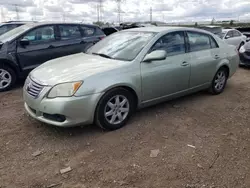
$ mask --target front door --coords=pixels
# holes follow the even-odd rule
[[[167,34],[162,37],[153,45],[151,49],[148,53],[149,53],[155,50],[165,50],[167,53],[167,57],[165,60],[148,62],[142,62],[141,65],[142,93],[143,97],[142,96],[143,102],[145,102],[177,93],[189,89],[190,69],[190,57],[188,53],[186,48],[185,41],[184,32],[173,32]]]
[[[56,57],[56,48],[54,48],[57,42],[55,38],[55,33],[54,31],[55,29],[53,25],[48,25],[50,26],[44,26],[36,28],[23,35],[19,40],[18,38],[17,51],[17,57],[22,69],[25,70],[29,70],[34,68],[47,61]],[[29,40],[29,45],[23,46],[21,45],[19,41],[24,38]]]

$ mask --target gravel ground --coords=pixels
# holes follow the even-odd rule
[[[250,121],[248,117],[250,111],[249,106],[250,88],[250,70],[240,68],[229,82],[223,94],[216,96],[203,92],[138,111],[126,127],[113,132],[105,132],[93,125],[89,126],[72,128],[57,128],[40,123],[28,117],[25,113],[23,106],[21,86],[11,91],[0,94],[0,188],[44,188],[48,187],[65,188],[111,188],[121,187],[130,188],[134,187],[153,188],[250,188]],[[61,174],[60,170],[71,167],[71,171]]]

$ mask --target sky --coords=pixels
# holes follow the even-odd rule
[[[150,21],[150,8],[152,8],[152,17],[153,21],[162,21],[170,23],[173,22],[191,22],[208,21],[213,19],[218,20],[231,20],[231,19],[244,21],[245,20],[250,20],[250,0],[153,0],[121,0],[121,21],[127,22],[132,21]],[[0,21],[17,20],[16,8],[18,11],[18,16],[19,20],[56,21],[69,21],[91,23],[98,20],[97,8],[100,0],[7,0],[0,0]],[[101,0],[102,2],[100,21],[114,23],[118,23],[118,7],[116,1],[118,0]]]

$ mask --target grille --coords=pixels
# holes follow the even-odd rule
[[[27,78],[25,88],[26,86],[26,90],[28,94],[35,98],[38,98],[40,93],[41,93],[42,89],[43,91],[44,86],[34,81],[29,78]]]

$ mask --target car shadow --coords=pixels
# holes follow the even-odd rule
[[[178,98],[158,104],[145,108],[139,110],[133,115],[131,119],[126,126],[127,127],[133,126],[134,123],[139,121],[145,117],[147,117],[155,113],[156,111],[167,110],[174,107],[176,106],[174,105],[181,106],[188,101],[193,100],[199,100],[199,98],[206,96],[210,96],[212,95],[205,91],[201,91],[196,93],[192,94],[179,98]],[[109,133],[109,131],[103,130],[97,126],[96,125],[92,125],[63,128],[64,127],[57,127],[49,125],[43,124],[43,126],[45,126],[46,131],[55,133],[59,138],[62,137],[70,138],[83,137],[87,137],[96,135],[100,135],[104,134]],[[123,131],[124,127],[120,129],[116,131]]]

